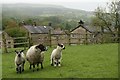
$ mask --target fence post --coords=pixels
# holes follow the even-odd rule
[[[103,33],[101,33],[102,39],[102,43],[101,41],[102,45],[104,42]]]
[[[69,31],[68,36],[68,45],[70,45],[70,35],[71,35]]]
[[[81,42],[80,44],[81,39],[80,38],[81,34],[79,34],[79,42],[78,42],[80,46]]]
[[[58,43],[59,38],[58,40],[58,35],[56,36],[57,42],[58,44],[59,42]]]
[[[48,37],[49,35],[49,46],[52,47],[51,42],[51,28],[49,31]]]
[[[118,36],[117,34],[118,40],[119,45],[120,43],[120,27],[118,27]]]
[[[4,53],[8,53],[7,49],[6,40],[5,33],[3,31],[2,37],[3,45]]]
[[[31,38],[29,33],[29,31],[27,36],[28,38],[28,48],[30,48],[31,44]]]
[[[88,38],[87,34],[88,36],[87,31],[86,29],[85,40],[85,44],[88,44],[87,40],[88,42]]]
[[[27,44],[26,42],[24,45],[24,50],[26,50],[26,46]],[[27,43],[26,39],[27,39],[29,38],[25,38],[25,40]]]

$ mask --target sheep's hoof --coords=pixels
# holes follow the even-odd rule
[[[40,68],[43,69],[43,67]]]
[[[34,69],[33,72],[35,71]]]
[[[53,66],[53,64],[50,65]]]
[[[39,71],[39,68],[36,70]]]
[[[55,68],[57,65],[54,65]]]
[[[61,65],[62,64],[57,65],[60,67]]]
[[[31,67],[28,68],[31,69]]]
[[[20,73],[21,75],[21,70]]]
[[[24,70],[25,69],[22,69],[22,73]]]

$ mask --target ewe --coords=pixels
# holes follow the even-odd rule
[[[15,64],[17,73],[20,73],[24,71],[25,58],[23,51],[24,50],[18,51],[15,50],[16,54],[15,59]]]
[[[42,52],[47,50],[47,49],[44,45],[40,44],[39,45],[35,45],[30,47],[27,52],[26,54],[26,58],[29,63],[30,63],[30,67],[29,67],[31,70],[33,64],[33,73],[34,71],[35,66],[36,64],[38,68],[37,69],[38,72],[39,68],[39,62],[41,65],[41,69],[43,69],[43,64],[44,56],[44,52]]]
[[[61,63],[62,54],[62,50],[66,48],[65,47],[63,44],[59,44],[59,42],[57,48],[52,51],[51,56],[51,66],[61,66],[60,61]]]

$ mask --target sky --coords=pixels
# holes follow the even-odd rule
[[[77,9],[89,11],[94,11],[98,6],[105,7],[106,6],[106,2],[109,2],[111,0],[0,0],[0,3],[3,3],[1,4],[6,3],[11,3],[9,4],[18,3],[25,3],[40,4],[46,4],[59,5],[69,8]]]

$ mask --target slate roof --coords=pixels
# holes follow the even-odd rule
[[[59,30],[55,29],[51,32],[54,34],[65,34],[65,31],[63,30]]]
[[[25,25],[24,27],[31,33],[44,34],[48,34],[49,32],[49,30],[54,29],[50,26],[37,26]]]
[[[86,30],[91,33],[100,32],[100,30],[95,30],[97,29],[87,26],[82,26],[80,25],[71,30],[71,32],[80,27],[84,28]]]
[[[75,30],[80,27],[84,28],[85,29],[91,33],[95,31],[94,30],[89,28],[88,26],[82,26],[80,25],[71,30],[71,32]]]

